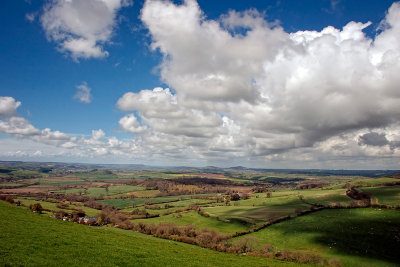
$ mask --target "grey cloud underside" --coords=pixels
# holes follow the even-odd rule
[[[359,143],[362,144],[374,146],[383,146],[389,144],[389,142],[387,139],[385,134],[383,133],[370,132],[360,136]]]
[[[369,132],[369,133],[364,134],[359,136],[359,144],[362,145],[372,146],[379,147],[388,146],[393,150],[399,147],[400,147],[400,142],[399,140],[395,140],[389,141],[386,136],[386,133]]]

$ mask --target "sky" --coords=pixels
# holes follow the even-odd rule
[[[7,0],[2,2],[0,15],[0,160],[51,161],[93,163],[125,163],[164,166],[240,166],[267,168],[368,169],[400,169],[400,34],[400,2],[386,1],[305,0],[301,1],[277,0],[221,1],[199,0],[172,1],[168,0]]]

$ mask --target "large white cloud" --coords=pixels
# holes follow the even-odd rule
[[[255,9],[239,13],[232,11],[217,20],[208,20],[195,0],[188,0],[179,6],[169,1],[147,0],[142,10],[141,19],[148,28],[152,39],[151,48],[158,50],[165,56],[160,66],[162,80],[175,90],[175,94],[162,94],[171,98],[163,104],[154,99],[140,106],[142,95],[149,94],[149,89],[136,93],[128,93],[119,100],[118,105],[122,110],[137,110],[143,121],[156,131],[174,135],[185,132],[184,122],[188,117],[190,121],[205,122],[214,118],[228,118],[236,128],[236,132],[227,132],[222,123],[217,123],[207,129],[208,141],[198,142],[199,138],[205,137],[200,126],[197,130],[200,134],[183,134],[193,139],[187,143],[197,144],[191,147],[201,155],[209,155],[211,151],[237,150],[251,157],[284,154],[294,149],[312,147],[333,137],[366,129],[385,129],[396,125],[400,120],[400,101],[399,74],[400,68],[400,3],[393,3],[381,25],[382,31],[373,39],[366,36],[362,31],[372,23],[349,22],[342,30],[329,26],[321,31],[303,31],[288,33],[278,26],[271,25]],[[192,115],[202,113],[202,119]],[[159,120],[160,115],[168,121]],[[187,116],[175,116],[183,113]]]
[[[103,49],[104,44],[110,41],[114,30],[116,26],[116,15],[120,8],[131,4],[130,0],[52,0],[44,7],[44,11],[41,17],[41,23],[49,40],[56,42],[60,50],[69,54],[76,60],[80,58],[99,58],[108,56],[108,52]]]
[[[289,38],[280,27],[271,29],[264,20],[259,18],[259,14],[255,12],[248,12],[244,14],[230,13],[228,17],[223,18],[224,25],[231,27],[244,26],[253,28],[245,36],[238,34],[232,36],[229,31],[223,28],[218,21],[206,20],[195,0],[185,1],[184,5],[178,6],[168,1],[146,1],[141,16],[142,20],[149,29],[153,40],[151,48],[160,50],[165,56],[161,71],[162,78],[173,88],[184,94],[200,99],[225,100],[236,102],[242,100],[253,101],[258,97],[259,88],[252,78],[261,71],[263,60],[273,58],[279,47],[284,46]]]

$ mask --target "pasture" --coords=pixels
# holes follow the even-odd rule
[[[269,198],[264,195],[258,195],[258,197],[238,201],[227,206],[226,205],[222,205],[204,208],[204,211],[212,217],[228,222],[240,222],[243,224],[254,225],[260,224],[290,215],[295,215],[297,210],[310,210],[310,205],[303,203],[296,194],[290,195],[274,196]]]
[[[400,185],[395,186],[377,187],[361,188],[361,190],[372,194],[371,200],[373,204],[385,205],[390,206],[396,207],[400,207]]]
[[[346,189],[334,189],[330,190],[324,189],[313,189],[311,190],[299,190],[298,194],[302,195],[305,200],[310,203],[314,204],[328,206],[335,205],[345,206],[343,207],[349,206],[349,205],[352,200],[352,199],[347,196],[346,193]]]
[[[108,196],[119,195],[123,195],[130,192],[139,192],[146,189],[144,187],[129,185],[114,185],[105,184],[95,187],[88,187],[70,188],[59,192],[63,192],[66,194],[79,194],[85,196],[91,197]]]
[[[400,261],[400,222],[399,211],[358,208],[356,209],[338,209],[324,210],[278,223],[254,233],[247,235],[256,237],[259,241],[260,245],[269,244],[273,246],[276,250],[284,250],[297,251],[307,253],[316,253],[330,258],[335,257],[339,259],[343,266],[396,266]]]
[[[5,266],[57,266],[61,265],[76,266],[201,266],[258,266],[297,266],[297,264],[258,257],[249,257],[217,252],[191,245],[152,237],[131,231],[126,231],[114,228],[97,228],[56,220],[42,216],[0,201],[0,250],[0,265]]]

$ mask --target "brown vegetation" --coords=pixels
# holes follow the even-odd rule
[[[56,206],[57,208],[61,209],[65,209],[69,207],[69,202],[65,201],[61,201],[57,203]]]
[[[350,203],[350,207],[369,207],[371,204],[371,193],[360,191],[359,191],[354,188],[352,188],[346,191],[346,195],[353,199],[355,199]],[[354,201],[354,200],[358,200],[359,201]]]
[[[107,206],[100,202],[98,202],[93,199],[89,199],[88,201],[84,202],[84,206],[96,209],[101,210]]]
[[[2,200],[11,203],[9,204],[14,204],[14,200],[12,196],[6,195],[0,195],[0,200]]]
[[[230,236],[219,233],[217,231],[213,230],[204,229],[200,231],[191,225],[179,226],[174,224],[168,223],[161,223],[158,225],[141,223],[134,225],[133,229],[139,232],[151,235],[162,238],[167,239],[198,245],[204,247],[227,252],[230,247],[232,247],[232,244],[225,242],[230,239]]]
[[[105,207],[98,216],[97,220],[97,224],[99,225],[103,225],[112,224],[116,227],[124,229],[129,230],[133,228],[133,225],[129,219],[128,216],[109,207]]]
[[[137,209],[139,208],[135,209],[130,213],[134,216],[131,216],[132,219],[145,219],[150,218],[159,217],[159,214],[152,214],[148,213],[145,209]]]
[[[32,212],[35,212],[40,214],[41,212],[42,214],[43,209],[40,203],[34,203],[36,204],[31,204],[29,207]]]

